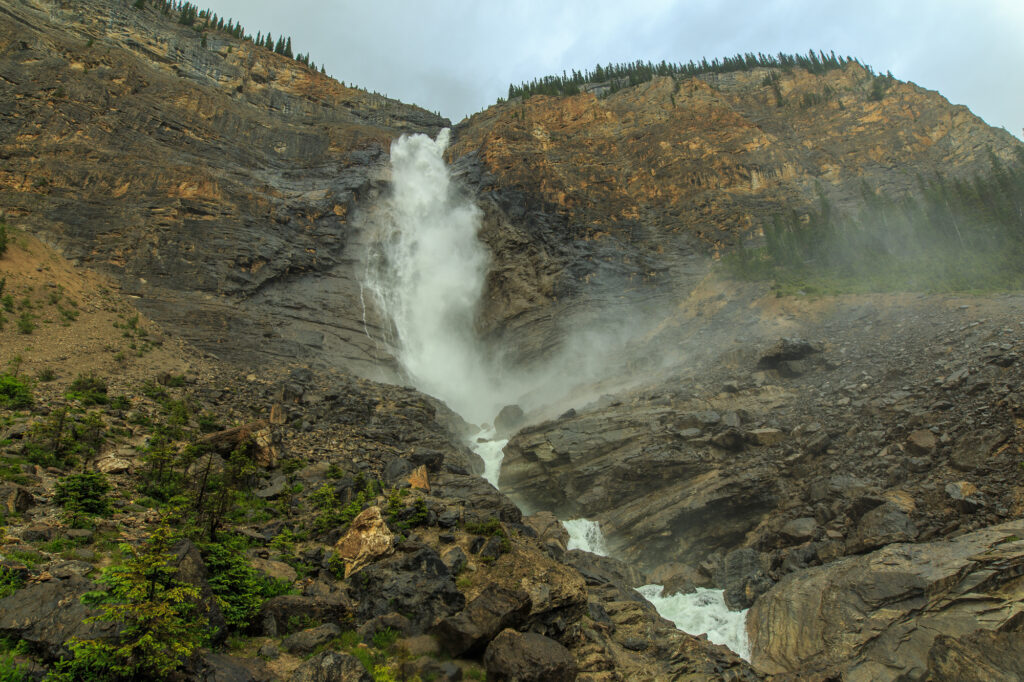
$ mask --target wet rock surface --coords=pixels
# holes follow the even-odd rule
[[[753,604],[748,621],[754,666],[768,673],[781,673],[799,670],[815,674],[833,674],[841,670],[844,675],[891,681],[903,675],[915,680],[924,676],[937,633],[952,638],[969,636],[977,630],[999,631],[1010,628],[1021,618],[1024,583],[1020,577],[1024,568],[1024,523],[1017,521],[969,533],[950,540],[916,544],[893,544],[871,553],[790,574]],[[944,639],[935,650],[933,672],[953,664],[955,645]]]

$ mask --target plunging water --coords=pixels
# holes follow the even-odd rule
[[[394,327],[397,356],[417,388],[440,399],[465,418],[478,423],[490,419],[501,406],[489,386],[492,375],[475,335],[474,322],[489,261],[488,252],[477,238],[481,215],[475,204],[455,192],[443,156],[450,134],[445,128],[434,141],[424,135],[403,136],[391,145],[392,193],[386,208],[390,220],[384,221],[381,247],[367,269],[368,285]]]
[[[454,190],[443,155],[449,140],[449,130],[442,130],[435,141],[424,135],[403,136],[392,144],[391,155],[393,192],[385,207],[387,217],[380,229],[379,248],[367,263],[367,285],[393,326],[394,338],[389,340],[415,387],[438,398],[472,423],[489,422],[501,407],[527,391],[557,384],[564,391],[569,383],[550,371],[513,377],[503,375],[498,364],[486,354],[477,339],[474,323],[489,262],[488,250],[479,241],[480,212],[471,201]],[[690,634],[706,633],[712,642],[725,644],[744,657],[748,655],[744,627],[746,612],[728,612],[720,591],[700,590],[694,594],[663,597],[661,585],[648,585],[639,589],[665,617]],[[563,521],[570,535],[569,547],[607,556],[607,548],[598,523],[585,519]],[[497,488],[504,440],[496,439],[493,430],[483,430],[471,444],[484,461],[484,478]],[[564,376],[574,374],[562,367]]]

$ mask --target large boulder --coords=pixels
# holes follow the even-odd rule
[[[1024,519],[969,533],[948,541],[914,544],[892,544],[874,552],[789,574],[753,604],[747,622],[753,666],[767,673],[797,675],[843,675],[845,679],[895,680],[902,675],[917,680],[928,667],[929,653],[937,636],[963,637],[979,629],[997,630],[1013,626],[1024,614]]]
[[[348,654],[331,651],[325,651],[300,664],[287,678],[287,682],[371,682],[373,678],[366,670],[359,660]]]
[[[525,620],[531,609],[532,603],[528,594],[522,590],[513,590],[492,584],[488,586],[460,612],[441,621],[433,630],[444,648],[451,655],[457,657],[467,654],[479,654],[490,640],[505,628],[514,628],[520,626]]]
[[[488,679],[497,682],[571,682],[576,679],[577,668],[575,659],[567,649],[553,639],[533,633],[521,633],[507,628],[499,634],[488,646],[484,656],[484,663]]]
[[[264,602],[254,623],[253,630],[265,636],[274,637],[287,635],[294,627],[294,623],[347,623],[351,618],[355,607],[345,594],[339,592],[325,596],[283,595],[274,597]]]
[[[444,562],[433,548],[414,542],[406,542],[400,545],[396,554],[375,562],[364,568],[350,583],[349,589],[357,605],[356,610],[360,619],[365,620],[393,612],[401,613],[410,620],[415,633],[425,632],[443,618],[460,611],[465,606],[465,596],[456,588],[453,576]]]
[[[62,579],[54,578],[29,584],[0,601],[0,635],[11,636],[29,643],[47,659],[55,659],[69,654],[66,644],[71,638],[90,639],[113,638],[117,632],[117,626],[112,623],[85,621],[98,613],[81,603],[81,595],[98,588],[93,582],[73,573]]]
[[[375,505],[364,510],[353,519],[346,534],[335,544],[336,555],[345,561],[345,577],[347,578],[373,561],[392,552],[395,544],[395,537],[382,517],[380,508]]]

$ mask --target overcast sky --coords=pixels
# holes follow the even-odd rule
[[[631,0],[430,0],[199,0],[198,5],[241,22],[247,31],[291,35],[295,52],[306,52],[337,79],[433,110],[455,122],[492,104],[513,83],[573,69],[592,69],[595,64],[637,60],[683,62],[744,52],[789,53],[821,49],[855,57],[881,71],[938,91],[954,103],[966,105],[990,124],[1003,127],[1021,138],[1024,120],[1024,0],[841,0]]]

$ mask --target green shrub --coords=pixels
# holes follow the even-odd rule
[[[9,236],[8,233],[8,227],[4,222],[0,222],[0,256],[2,256],[6,251],[8,247]]]
[[[201,548],[205,564],[209,572],[208,582],[220,606],[226,621],[231,628],[245,629],[257,614],[264,601],[274,596],[291,592],[291,584],[287,581],[269,578],[250,566],[242,552],[242,545],[238,538],[230,538],[220,543],[203,544]]]
[[[4,566],[0,566],[0,599],[9,596],[19,589],[24,585],[24,577],[21,573]]]
[[[19,664],[12,653],[4,653],[0,655],[0,682],[27,682],[32,679],[29,675],[29,668],[27,665]]]
[[[56,378],[56,374],[54,370],[50,368],[44,368],[37,373],[37,379],[39,382],[46,383],[52,381]]]
[[[110,512],[110,501],[108,496],[111,486],[102,472],[93,471],[83,473],[73,474],[59,480],[55,487],[54,502],[60,505],[70,515],[75,518],[81,515],[102,515]]]
[[[108,403],[107,389],[108,389],[106,381],[90,373],[88,374],[79,374],[70,385],[68,392],[64,395],[69,399],[78,400],[84,405],[104,405]]]
[[[11,409],[15,409],[31,407],[33,403],[33,397],[29,384],[8,373],[4,373],[0,375],[0,408]]]
[[[32,462],[43,465],[64,465],[76,462],[80,458],[88,462],[97,455],[105,439],[105,425],[98,412],[91,412],[83,416],[64,407],[52,411],[44,420],[35,423],[30,430],[24,445],[24,452]]]
[[[19,332],[23,334],[30,334],[35,330],[37,326],[35,323],[35,316],[27,310],[24,310],[19,317],[17,324]]]

